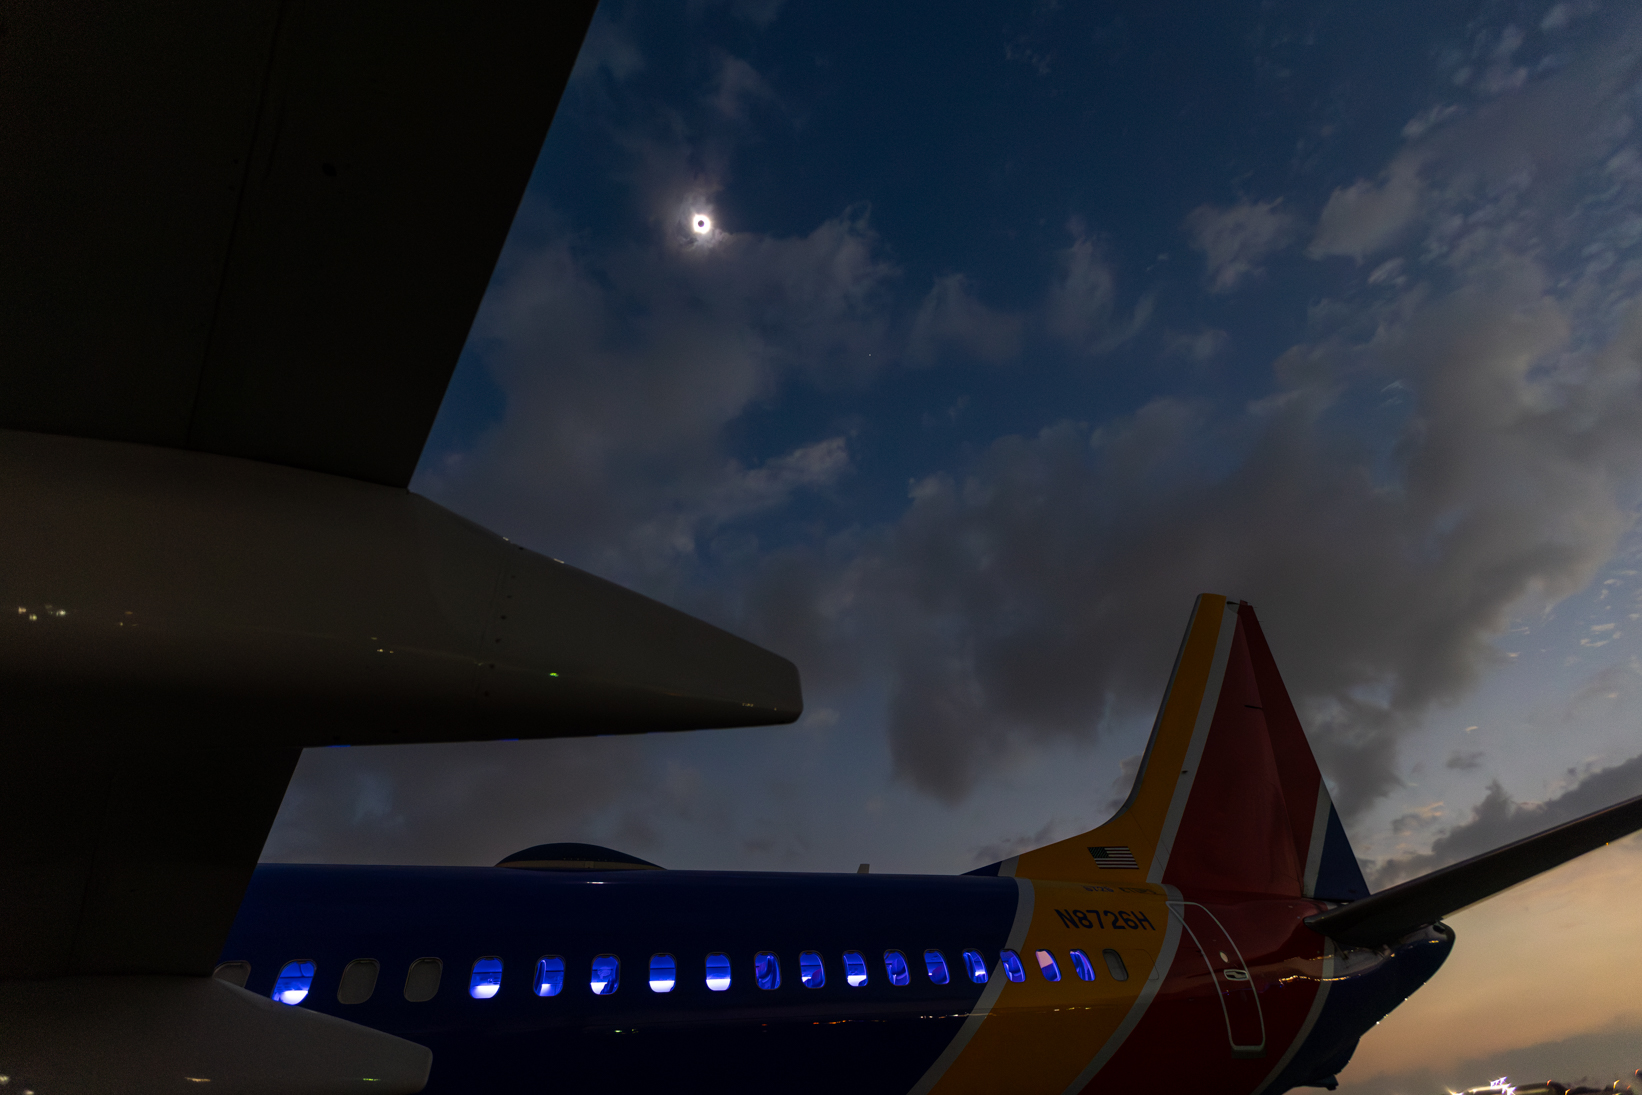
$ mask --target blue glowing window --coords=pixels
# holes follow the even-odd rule
[[[924,952],[926,970],[931,981],[937,984],[948,984],[950,979],[946,963],[940,951],[931,949]]]
[[[495,996],[499,990],[503,968],[501,958],[493,956],[479,958],[474,962],[470,977],[470,996],[476,999],[489,999]]]
[[[595,995],[609,995],[615,993],[619,985],[619,957],[608,954],[601,954],[593,959],[590,986]]]
[[[1118,981],[1126,981],[1129,976],[1124,960],[1116,950],[1106,948],[1103,952],[1104,959],[1113,978]]]
[[[721,953],[712,953],[706,957],[706,984],[709,989],[716,992],[722,992],[728,990],[731,984],[731,969],[730,962],[726,955]]]
[[[1000,955],[1000,959],[1004,967],[1006,975],[1009,981],[1019,983],[1025,980],[1024,970],[1017,953],[1011,950],[1003,950]]]
[[[538,996],[547,997],[559,995],[563,988],[565,969],[564,959],[558,956],[544,956],[537,962],[535,978],[535,991]]]
[[[296,1005],[301,1003],[309,993],[315,973],[315,963],[311,960],[295,960],[286,963],[281,969],[276,979],[271,999],[289,1005]]]
[[[966,969],[971,982],[978,984],[985,984],[988,980],[988,971],[983,958],[979,952],[974,950],[965,950],[963,954]]]
[[[801,981],[806,988],[822,988],[825,984],[825,972],[823,958],[815,951],[806,951],[801,953],[799,961]]]
[[[909,968],[903,953],[894,949],[885,951],[884,957],[887,975],[892,985],[899,986],[907,986],[910,982],[910,975]]]
[[[1083,950],[1075,949],[1070,952],[1070,957],[1077,976],[1083,981],[1090,982],[1096,980],[1096,971],[1087,954]]]
[[[772,990],[780,987],[781,980],[779,961],[776,955],[771,952],[758,952],[755,956],[755,977],[759,989]]]
[[[1054,956],[1050,951],[1040,949],[1035,952],[1036,958],[1042,974],[1046,980],[1053,982],[1061,981],[1061,975]]]
[[[649,967],[649,987],[653,992],[668,993],[674,989],[676,982],[676,963],[672,954],[658,953],[651,957]]]
[[[867,965],[863,957],[859,952],[847,951],[843,955],[843,959],[847,984],[852,987],[859,987],[865,985],[868,980],[868,972]]]

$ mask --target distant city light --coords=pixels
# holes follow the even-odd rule
[[[712,225],[710,218],[703,214],[695,214],[692,218],[692,227],[694,232],[698,235],[706,235],[711,231]]]

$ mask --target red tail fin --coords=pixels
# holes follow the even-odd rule
[[[999,872],[1023,877],[1115,881],[1128,877],[1198,889],[1217,889],[1346,900],[1367,896],[1367,887],[1251,606],[1206,593],[1199,598],[1131,795],[1115,817],[1095,830],[1018,856],[999,865]]]

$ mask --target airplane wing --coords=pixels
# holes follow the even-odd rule
[[[402,487],[408,484],[595,8],[592,0],[544,3],[152,3],[26,2],[8,5],[0,64],[0,208],[0,325],[5,367],[0,424],[7,428],[150,444],[263,460]]]
[[[90,3],[86,0],[23,0],[0,13],[0,470],[8,523],[0,539],[0,694],[7,698],[0,850],[0,1072],[19,1059],[51,1059],[52,1007],[84,1026],[107,977],[139,977],[145,1015],[178,1014],[174,1032],[221,1003],[155,986],[210,974],[302,747],[321,745],[534,737],[792,722],[803,706],[792,663],[723,631],[507,541],[405,491],[575,60],[595,1],[462,3],[455,0]],[[277,1090],[302,1090],[257,1023],[294,1024],[286,1008],[241,1029],[246,1076],[265,1064]],[[49,1032],[44,1049],[20,1049],[11,1016]],[[192,1051],[138,1038],[171,1060]]]
[[[1390,943],[1426,925],[1598,847],[1642,829],[1642,795],[1403,883],[1375,894],[1307,918],[1306,923],[1320,933],[1348,946],[1369,947]]]

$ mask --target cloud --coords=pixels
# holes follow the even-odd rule
[[[992,440],[958,466],[914,479],[900,514],[769,549],[736,523],[842,481],[853,467],[849,433],[831,425],[778,450],[747,455],[730,443],[742,418],[796,380],[824,389],[870,381],[904,331],[909,357],[962,343],[1002,357],[1017,335],[1008,316],[983,306],[961,275],[946,275],[899,321],[892,291],[900,277],[861,207],[792,237],[724,231],[702,246],[675,232],[680,196],[716,193],[687,170],[691,156],[663,148],[642,172],[661,227],[650,237],[594,248],[535,207],[538,231],[515,235],[477,324],[474,347],[508,399],[506,417],[459,460],[433,469],[417,486],[502,532],[702,613],[799,661],[809,687],[880,697],[895,775],[943,802],[958,803],[991,771],[1060,739],[1088,739],[1155,707],[1192,594],[1211,589],[1255,603],[1344,811],[1355,812],[1400,783],[1397,748],[1434,706],[1460,698],[1499,657],[1492,640],[1523,605],[1552,603],[1585,586],[1634,520],[1642,455],[1642,305],[1619,260],[1601,267],[1580,253],[1591,237],[1618,253],[1642,177],[1589,171],[1629,149],[1617,63],[1568,66],[1571,74],[1505,94],[1419,137],[1374,176],[1333,193],[1310,243],[1313,254],[1388,257],[1374,293],[1321,305],[1303,341],[1276,357],[1264,392],[1239,405],[1160,397],[1090,425],[1076,417]],[[1093,234],[1074,224],[1039,313],[1044,330],[1085,355],[1108,353],[1148,326],[1152,301],[1122,302],[1114,267]],[[1276,234],[1207,228],[1202,237],[1234,284],[1252,275]],[[1572,207],[1586,218],[1578,248],[1560,238]],[[1240,213],[1245,226],[1285,216],[1272,202]],[[1587,119],[1602,139],[1569,140],[1567,118]]]
[[[785,5],[785,0],[690,0],[688,7],[692,15],[698,17],[707,10],[721,5],[727,8],[731,14],[760,28],[767,27],[777,19]]]
[[[1456,750],[1451,752],[1445,763],[1445,767],[1453,770],[1468,771],[1480,768],[1485,754],[1482,750]]]
[[[1391,827],[1394,834],[1403,835],[1425,829],[1441,820],[1443,803],[1437,802],[1406,813],[1392,820]]]
[[[1373,1043],[1365,1042],[1367,1049],[1382,1051],[1360,1057],[1342,1078],[1339,1095],[1407,1095],[1411,1092],[1440,1092],[1485,1086],[1495,1077],[1506,1076],[1522,1080],[1555,1077],[1566,1085],[1598,1090],[1614,1085],[1634,1085],[1635,1048],[1642,1031],[1634,1015],[1565,1037],[1511,1043],[1491,1052],[1475,1053],[1478,1041],[1498,1039],[1497,1031],[1489,1038],[1479,1026],[1456,1030],[1453,1015],[1423,1005],[1424,1018],[1445,1034],[1452,1046],[1438,1061],[1422,1067],[1409,1067],[1409,1061],[1427,1059],[1397,1040],[1405,1021],[1399,1016],[1386,1022],[1397,1026],[1375,1034]],[[1538,1011],[1544,988],[1529,975],[1516,986]],[[1597,981],[1573,980],[1574,993],[1589,986],[1627,980],[1595,970]],[[1586,1015],[1556,1010],[1576,1023],[1588,1019]],[[1460,1053],[1474,1054],[1466,1059],[1456,1059]],[[1585,1001],[1568,1001],[1576,1008]],[[1543,968],[1536,964],[1530,967],[1536,973]]]
[[[1019,352],[1023,324],[1020,317],[992,309],[974,297],[968,278],[961,274],[950,274],[937,278],[915,314],[908,340],[908,354],[915,363],[929,364],[942,349],[950,349],[989,363],[1000,363],[1014,358]]]
[[[751,65],[742,59],[726,54],[720,60],[713,101],[719,113],[738,121],[746,119],[749,105],[756,102],[778,102],[777,97],[773,89]]]
[[[1396,159],[1379,182],[1359,180],[1332,193],[1323,209],[1307,253],[1310,257],[1347,256],[1360,262],[1397,242],[1420,212],[1424,190],[1420,178],[1421,160],[1419,156],[1405,155]]]
[[[417,488],[513,538],[553,547],[554,554],[619,580],[681,582],[705,541],[727,522],[779,505],[795,492],[826,487],[850,466],[844,437],[821,438],[749,465],[726,452],[725,427],[791,376],[822,384],[870,372],[873,350],[883,348],[888,312],[882,293],[898,272],[880,256],[864,208],[844,213],[795,238],[719,231],[707,247],[667,230],[633,246],[588,252],[552,226],[550,211],[535,210],[547,227],[534,238],[511,243],[478,319],[471,344],[507,398],[506,417],[457,459],[425,469]]]
[[[1378,865],[1370,880],[1377,890],[1479,854],[1638,795],[1642,795],[1642,755],[1580,777],[1572,788],[1544,802],[1518,803],[1497,780],[1490,783],[1486,796],[1473,810],[1471,819],[1448,830],[1433,842],[1430,852],[1391,859]]]
[[[1609,190],[1579,179],[1617,154],[1626,157],[1633,120],[1627,94],[1635,79],[1635,60],[1642,37],[1642,20],[1628,12],[1611,19],[1608,32],[1573,63],[1538,78],[1509,62],[1524,40],[1520,29],[1508,26],[1488,41],[1482,70],[1466,69],[1466,80],[1489,97],[1469,107],[1439,103],[1409,122],[1403,131],[1410,140],[1373,179],[1360,178],[1333,191],[1322,209],[1306,252],[1310,257],[1345,256],[1361,262],[1414,240],[1425,257],[1462,262],[1505,244],[1520,254],[1555,251],[1580,239],[1579,248],[1595,248],[1594,241],[1621,231],[1622,213],[1635,198],[1633,189]],[[1566,209],[1581,207],[1580,232],[1570,235]]]
[[[597,10],[576,59],[570,80],[574,85],[591,79],[601,69],[618,83],[643,70],[645,66],[645,59],[642,52],[625,29],[618,25],[608,8]]]
[[[1117,316],[1116,277],[1097,242],[1085,234],[1081,226],[1075,222],[1072,226],[1073,242],[1060,256],[1060,268],[1049,289],[1045,310],[1048,330],[1081,351],[1094,355],[1106,353],[1131,338],[1147,325],[1153,306],[1151,297],[1142,297],[1127,320]]]
[[[1553,5],[1541,19],[1540,28],[1542,32],[1552,33],[1565,29],[1578,19],[1589,15],[1598,10],[1599,6],[1596,0],[1564,0]]]
[[[1581,683],[1570,696],[1563,715],[1564,721],[1572,721],[1581,709],[1592,703],[1611,707],[1611,702],[1637,689],[1642,682],[1642,660],[1633,656],[1626,661],[1611,664],[1592,674]]]
[[[1190,596],[1206,589],[1249,599],[1257,606],[1343,808],[1350,814],[1399,784],[1396,746],[1434,705],[1461,697],[1500,656],[1491,642],[1525,600],[1556,601],[1588,583],[1630,525],[1642,448],[1642,308],[1632,302],[1605,345],[1574,347],[1571,316],[1534,263],[1499,252],[1444,296],[1413,288],[1374,308],[1370,342],[1342,334],[1292,348],[1274,364],[1279,391],[1234,413],[1164,397],[1092,430],[1070,422],[995,441],[962,475],[936,474],[914,482],[903,518],[861,540],[833,570],[815,560],[813,596],[854,619],[847,632],[880,652],[860,657],[890,670],[889,736],[897,774],[945,802],[959,802],[984,772],[1050,740],[1094,737],[1115,718],[1137,715],[1156,704]],[[1341,428],[1346,407],[1373,398],[1395,377],[1408,391],[1407,407],[1384,437]]]
[[[564,840],[606,843],[619,839],[638,855],[658,842],[645,834],[658,816],[708,807],[676,773],[656,773],[647,766],[637,739],[565,740],[523,742],[322,749],[305,751],[262,858],[274,862],[436,863],[486,866],[529,844]],[[631,802],[651,804],[635,811]]]
[[[1227,208],[1204,205],[1198,207],[1187,217],[1185,225],[1192,238],[1193,247],[1204,253],[1212,293],[1227,293],[1261,270],[1260,261],[1293,241],[1301,227],[1297,218],[1279,210],[1281,198],[1264,203],[1244,201]]]
[[[1062,827],[1059,819],[1052,819],[1035,832],[1002,839],[991,844],[980,846],[971,856],[972,864],[977,867],[991,864],[1051,842],[1055,839],[1055,835]]]
[[[1192,334],[1169,332],[1164,337],[1164,352],[1167,356],[1176,357],[1199,363],[1207,361],[1222,352],[1230,340],[1228,333],[1219,329],[1207,328]]]

